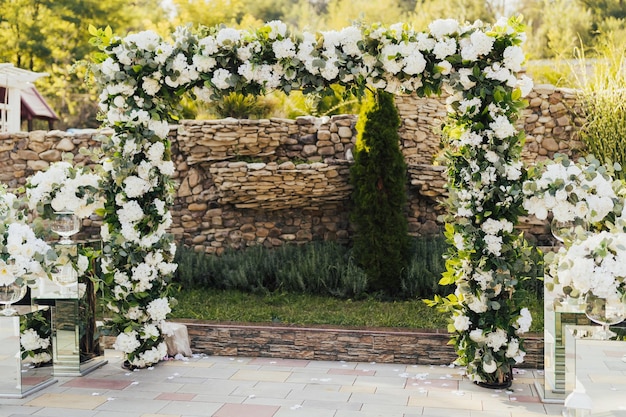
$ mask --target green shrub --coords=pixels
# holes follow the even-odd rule
[[[616,47],[610,41],[604,48],[600,58],[598,58],[593,66],[593,75],[587,78],[586,74],[577,78],[581,92],[583,114],[586,121],[580,132],[581,138],[586,146],[588,153],[593,154],[602,164],[611,165],[616,162],[623,167],[626,166],[626,98],[626,54],[623,49]],[[624,180],[626,179],[626,170],[616,171],[616,176]],[[580,67],[585,68],[587,63],[582,55]]]
[[[438,283],[442,274],[445,270],[445,260],[443,255],[447,252],[448,243],[443,235],[427,236],[414,239],[411,246],[411,257],[405,273],[402,279],[402,294],[406,297],[413,297],[426,298],[431,297],[436,294],[441,295],[446,295],[454,290],[453,286],[443,286]]]
[[[258,97],[251,94],[246,95],[236,92],[232,92],[221,99],[210,104],[209,109],[221,118],[225,118],[230,117],[238,119],[256,119],[268,117],[273,111],[273,103],[263,97]]]
[[[356,227],[354,242],[354,255],[360,265],[367,273],[370,291],[382,293],[389,296],[397,296],[402,290],[402,272],[407,266],[409,243],[407,231],[408,225],[404,210],[406,203],[406,165],[400,147],[398,129],[400,122],[393,95],[378,89],[363,106],[357,125],[358,135],[354,155],[355,161],[351,168],[351,182],[353,186],[351,218]]]
[[[240,290],[244,292],[255,293],[289,292],[328,295],[340,298],[359,299],[368,296],[368,279],[365,271],[356,264],[352,249],[334,242],[313,242],[302,246],[288,245],[272,249],[257,245],[240,251],[228,251],[220,256],[196,252],[184,246],[178,248],[176,259],[178,266],[174,281],[184,290],[207,288]],[[439,286],[438,282],[445,268],[443,256],[447,246],[444,236],[422,237],[413,239],[409,266],[402,271],[400,288],[396,295],[397,299],[420,297],[430,297],[434,294],[446,294],[451,288]]]

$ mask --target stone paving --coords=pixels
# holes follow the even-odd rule
[[[543,381],[542,371],[523,369],[516,370],[513,386],[507,390],[494,390],[477,387],[462,376],[459,367],[336,362],[258,358],[195,356],[186,360],[165,361],[152,368],[133,371],[121,369],[122,358],[119,352],[106,350],[107,364],[82,377],[56,377],[57,382],[22,399],[0,399],[0,417],[194,417],[198,416],[227,417],[410,417],[418,416],[473,417],[520,417],[561,416],[562,406],[557,404],[542,404],[536,390],[535,381]]]

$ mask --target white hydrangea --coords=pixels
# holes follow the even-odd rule
[[[241,38],[241,34],[239,30],[232,28],[221,28],[217,34],[216,39],[217,45],[226,48],[231,49],[239,42]]]
[[[429,24],[429,30],[433,37],[440,39],[446,36],[452,35],[460,31],[460,27],[458,22],[453,19],[439,19],[434,21]]]
[[[213,74],[211,81],[215,87],[222,90],[227,89],[231,86],[228,81],[232,74],[227,70],[222,68],[218,68]]]
[[[516,131],[515,127],[509,120],[506,116],[502,115],[496,117],[494,121],[489,124],[489,126],[493,131],[496,137],[500,139],[505,139],[515,135]]]
[[[138,339],[138,335],[136,331],[127,332],[121,333],[117,336],[115,343],[113,345],[113,349],[126,353],[132,353],[140,347],[141,343]]]
[[[523,50],[520,46],[510,46],[505,49],[503,55],[503,62],[505,67],[514,72],[519,72],[522,68],[521,66],[525,59],[525,56]]]
[[[277,41],[272,44],[272,48],[276,58],[279,59],[294,59],[296,52],[296,46],[290,38],[285,39],[280,41]]]
[[[451,38],[444,38],[446,39],[441,39],[437,41],[433,50],[436,59],[443,60],[449,56],[454,55],[457,51],[457,44],[455,39]]]
[[[168,298],[160,298],[154,300],[149,303],[146,310],[150,317],[152,321],[159,322],[165,320],[167,316],[171,311],[169,304]]]
[[[486,338],[487,339],[486,343],[488,347],[492,348],[496,353],[500,348],[506,345],[508,340],[507,333],[503,329],[499,328],[494,331],[489,333]]]

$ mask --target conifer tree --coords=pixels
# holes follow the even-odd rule
[[[392,94],[377,90],[363,107],[357,125],[358,136],[354,154],[355,162],[351,169],[351,180],[354,188],[351,218],[356,228],[354,243],[354,250],[357,261],[365,270],[368,276],[370,290],[392,296],[400,291],[401,275],[407,262],[409,245],[407,219],[404,210],[406,203],[406,165],[400,149],[398,129],[400,125],[400,121]]]

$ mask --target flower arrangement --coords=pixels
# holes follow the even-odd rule
[[[0,285],[6,286],[15,283],[20,285],[33,284],[38,277],[45,276],[52,266],[56,255],[50,246],[43,240],[37,237],[34,231],[26,221],[24,213],[21,209],[19,200],[15,194],[7,192],[5,185],[0,185]]]
[[[550,212],[554,219],[561,222],[568,222],[580,219],[587,225],[590,230],[602,230],[616,226],[616,217],[622,216],[623,206],[623,201],[626,196],[626,188],[621,181],[614,179],[613,174],[615,168],[601,164],[593,155],[580,159],[576,162],[571,161],[567,155],[556,154],[552,160],[534,167],[529,179],[523,184],[523,191],[525,196],[524,207],[530,215],[535,215],[538,219],[545,220]]]
[[[83,167],[74,167],[71,162],[65,161],[53,162],[47,170],[38,172],[29,178],[26,187],[26,196],[30,209],[35,211],[45,219],[52,219],[55,212],[62,212],[66,211],[74,213],[79,218],[84,218],[89,216],[102,206],[102,200],[98,197],[99,184],[101,177]]]
[[[598,233],[592,234],[585,239],[575,242],[568,248],[561,248],[549,265],[546,278],[551,290],[557,294],[577,298],[591,294],[599,298],[612,299],[623,299],[626,295],[626,246],[626,233],[613,233],[606,230]]]
[[[120,38],[107,29],[90,28],[93,43],[102,51],[92,71],[101,87],[100,104],[106,124],[114,128],[114,134],[103,142],[106,200],[102,233],[105,248],[102,261],[103,279],[118,335],[116,346],[125,352],[131,365],[147,366],[163,354],[160,325],[170,309],[166,286],[175,265],[171,264],[175,250],[166,230],[171,221],[168,206],[172,200],[172,184],[170,178],[174,171],[169,152],[168,121],[182,93],[187,91],[201,100],[210,101],[234,92],[257,95],[271,89],[323,92],[335,83],[345,87],[346,92],[361,95],[367,87],[395,93],[439,94],[443,88],[450,93],[446,133],[451,215],[446,234],[454,244],[444,282],[457,284],[457,292],[452,298],[432,302],[454,314],[453,338],[461,365],[467,365],[470,377],[476,381],[499,381],[510,366],[523,358],[522,334],[528,329],[530,318],[526,310],[519,309],[513,296],[518,278],[528,266],[523,255],[529,252],[521,237],[512,231],[519,214],[523,213],[521,185],[526,176],[519,159],[524,137],[513,125],[533,82],[527,77],[519,75],[524,58],[522,47],[525,38],[520,20],[513,18],[489,26],[482,23],[463,24],[451,19],[433,21],[427,33],[417,32],[405,24],[348,27],[339,31],[291,34],[283,22],[270,22],[253,32],[224,27],[176,30],[171,44],[150,30]]]

